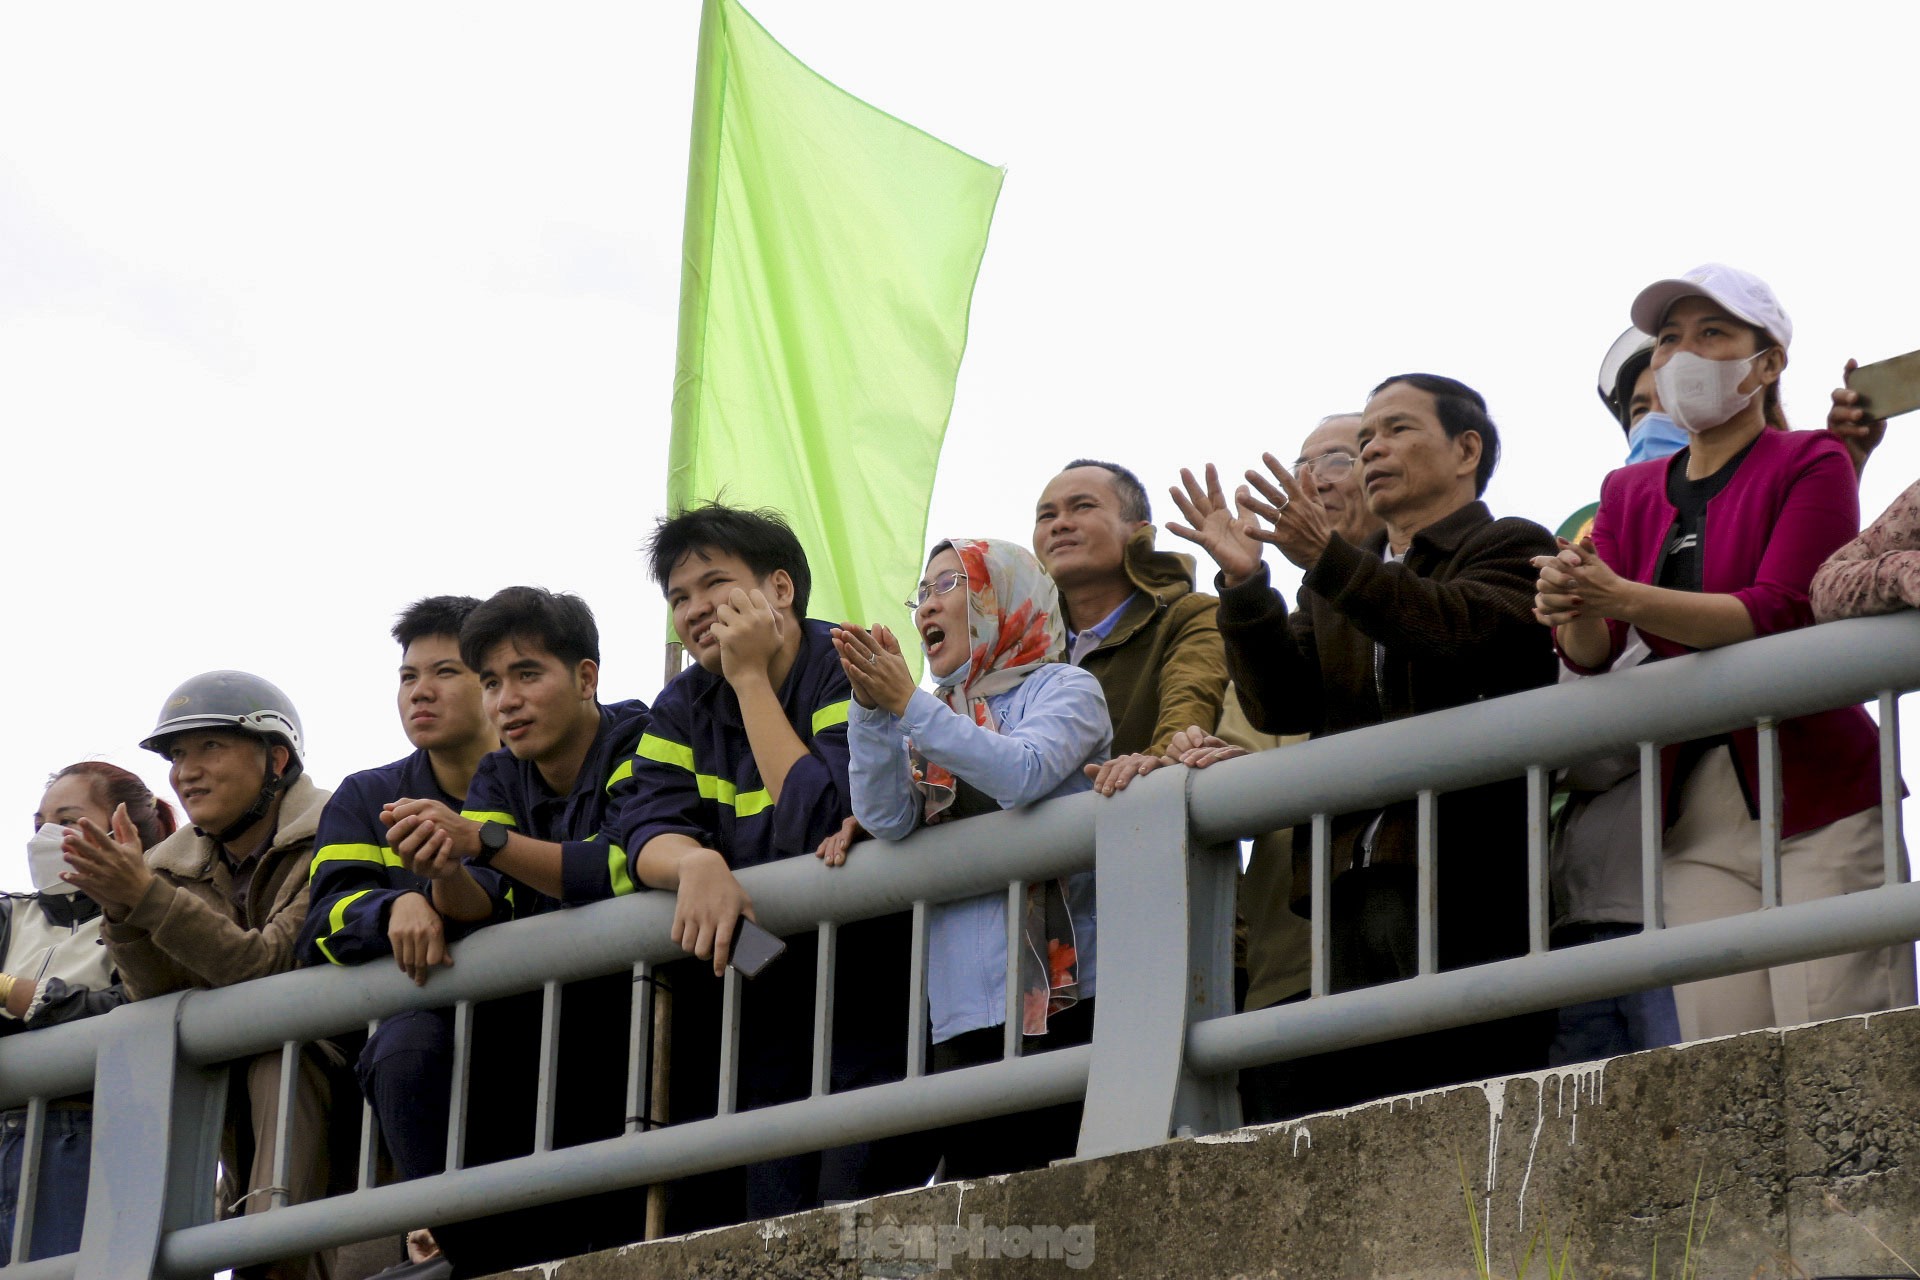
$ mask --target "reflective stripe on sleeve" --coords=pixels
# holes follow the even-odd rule
[[[517,822],[510,813],[495,811],[465,810],[459,815],[463,818],[477,823],[494,822],[509,828],[517,828]]]
[[[312,858],[309,874],[310,881],[323,863],[352,861],[402,869],[405,865],[401,857],[388,847],[370,844],[334,844],[322,847]]]
[[[634,753],[642,758],[678,767],[690,772],[695,771],[694,750],[689,746],[668,740],[649,733],[642,737]]]
[[[373,891],[369,889],[356,892],[343,898],[336,902],[328,917],[329,931],[327,937],[316,940],[316,945],[329,962],[336,965],[343,965],[342,961],[335,957],[327,944],[328,939],[340,933],[344,927],[345,912],[352,904]]]

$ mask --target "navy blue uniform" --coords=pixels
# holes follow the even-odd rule
[[[808,620],[795,661],[778,694],[787,719],[809,752],[789,769],[777,806],[766,788],[750,749],[736,694],[723,678],[695,665],[675,678],[661,693],[649,726],[632,755],[613,772],[609,788],[619,808],[622,841],[633,860],[651,838],[682,833],[723,854],[735,870],[785,857],[808,855],[851,814],[847,728],[850,688],[830,640],[828,624]]]
[[[474,821],[496,821],[532,838],[561,844],[569,900],[603,898],[634,891],[625,851],[602,830],[609,809],[608,778],[614,763],[632,752],[647,723],[648,707],[636,700],[601,706],[601,726],[573,787],[564,796],[549,789],[534,762],[518,760],[503,748],[483,758],[468,789],[462,815]],[[398,1015],[380,1024],[360,1059],[359,1076],[402,1177],[410,1180],[444,1168],[453,1042],[451,1012],[442,1010]],[[624,1132],[631,975],[620,973],[567,985],[562,993],[556,1146],[574,1145]],[[468,1163],[484,1163],[532,1151],[541,1001],[538,991],[476,1007],[468,1116]],[[442,1249],[457,1266],[497,1270],[626,1243],[640,1236],[645,1222],[638,1191],[623,1191],[435,1228]],[[500,915],[524,917],[558,909],[562,903],[505,875],[474,868]]]
[[[418,892],[431,899],[431,882],[411,872],[390,846],[381,813],[385,804],[404,799],[432,799],[457,812],[462,803],[440,789],[426,749],[418,749],[402,759],[348,776],[332,794],[320,817],[314,841],[308,914],[295,946],[299,963],[350,965],[393,956],[388,930],[392,902],[403,893]],[[498,873],[478,867],[472,873],[497,901],[504,898]],[[481,925],[446,920],[447,940],[454,941]],[[505,919],[504,903],[494,918]]]
[[[612,776],[621,840],[633,861],[653,838],[678,833],[722,854],[734,871],[782,858],[809,856],[851,813],[847,727],[850,688],[824,622],[806,621],[794,664],[777,692],[788,722],[808,751],[788,771],[776,804],[752,755],[737,697],[725,679],[696,666],[677,676],[661,693],[639,747]],[[842,927],[837,948],[833,1083],[836,1090],[904,1078],[910,917],[902,915]],[[739,1104],[745,1108],[793,1100],[808,1094],[817,934],[789,937],[787,953],[744,988]],[[815,1155],[764,1162],[747,1169],[744,1217],[758,1218],[798,1211],[831,1199],[857,1198],[923,1183],[933,1167],[921,1144],[860,1144]],[[660,976],[675,992],[671,1114],[677,1122],[714,1114],[720,991],[709,962],[692,960],[669,965]],[[675,1195],[669,1226],[675,1232],[737,1220],[743,1209],[722,1202],[723,1191],[708,1183]]]
[[[470,785],[462,815],[474,821],[495,821],[532,838],[562,845],[563,900],[569,905],[633,893],[636,883],[631,874],[629,854],[616,835],[603,829],[609,812],[614,808],[613,781],[648,729],[650,714],[646,704],[636,699],[601,706],[601,727],[569,793],[560,796],[547,786],[534,761],[517,759],[505,748],[483,758]],[[514,915],[523,917],[559,908],[561,902],[504,876],[515,902]]]

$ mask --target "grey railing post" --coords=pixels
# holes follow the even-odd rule
[[[1194,973],[1194,962],[1214,959],[1214,937],[1197,957],[1192,950],[1196,903],[1211,935],[1219,896],[1214,878],[1194,875],[1196,860],[1218,860],[1216,852],[1192,845],[1187,809],[1188,770],[1172,767],[1135,781],[1127,790],[1100,803],[1096,818],[1097,987],[1093,1049],[1077,1157],[1087,1158],[1164,1143],[1178,1124],[1209,1132],[1238,1123],[1237,1107],[1232,1104],[1233,1077],[1205,1082],[1189,1075],[1183,1061],[1188,1020],[1196,1005],[1209,1014],[1231,1013],[1231,954],[1227,951],[1225,973]],[[1231,947],[1231,905],[1227,907],[1226,946]]]
[[[86,1217],[75,1280],[118,1280],[155,1275],[164,1233],[211,1220],[221,1124],[229,1073],[225,1067],[191,1067],[180,1061],[177,1026],[180,1007],[190,993],[178,993],[127,1005],[107,1016],[115,1034],[103,1038],[96,1063],[94,1102],[94,1158],[91,1164]]]

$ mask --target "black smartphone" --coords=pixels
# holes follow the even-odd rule
[[[786,951],[786,943],[743,915],[738,919],[732,941],[729,964],[747,978],[754,978],[769,964]]]

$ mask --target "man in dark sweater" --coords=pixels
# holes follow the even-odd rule
[[[1359,435],[1363,493],[1386,528],[1358,547],[1337,534],[1314,488],[1267,455],[1271,479],[1251,473],[1230,507],[1211,466],[1204,485],[1187,471],[1174,499],[1190,523],[1169,528],[1206,548],[1221,568],[1221,630],[1242,709],[1260,731],[1322,736],[1552,683],[1556,659],[1531,624],[1531,558],[1554,544],[1550,533],[1527,520],[1494,518],[1480,498],[1498,460],[1498,434],[1480,395],[1453,379],[1413,373],[1382,382],[1366,404]],[[1525,951],[1525,783],[1518,779],[1442,796],[1438,806],[1438,943],[1441,968],[1461,967]],[[1340,991],[1411,976],[1417,972],[1416,817],[1412,799],[1385,808],[1333,818],[1332,986]],[[1536,1015],[1335,1054],[1299,1064],[1295,1115],[1392,1093],[1541,1066],[1551,1022]],[[1306,572],[1297,608],[1290,613],[1261,562],[1262,543],[1274,546]],[[1309,869],[1299,865],[1295,885],[1311,884]],[[1312,845],[1297,838],[1302,863]]]

